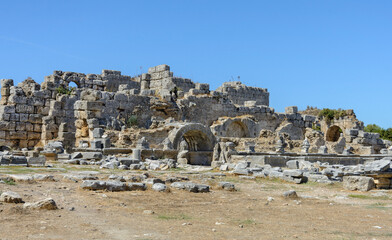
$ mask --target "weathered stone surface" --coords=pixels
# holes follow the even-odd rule
[[[58,209],[56,202],[51,198],[46,198],[46,199],[38,201],[39,202],[29,203],[25,203],[23,206],[23,208],[28,209],[47,210],[54,210]]]
[[[364,168],[365,172],[381,172],[385,171],[390,168],[391,160],[392,162],[392,157],[387,157],[380,160],[375,161],[365,164]]]
[[[158,178],[149,178],[147,179],[146,179],[145,183],[151,185],[153,185],[157,183],[161,183],[163,184],[166,182]]]
[[[7,192],[3,192],[0,196],[0,202],[13,203],[23,203],[23,201],[20,195],[17,193],[10,191],[5,191]]]
[[[286,166],[291,169],[299,169],[299,161],[297,160],[290,160],[286,162]]]
[[[56,181],[53,175],[43,174],[35,174],[31,177],[33,177],[33,180],[38,181]]]
[[[298,196],[296,192],[297,191],[292,190],[288,190],[290,191],[287,191],[283,193],[283,197],[286,198],[294,199],[298,198]]]
[[[128,188],[127,184],[123,182],[119,181],[107,181],[106,184],[106,190],[111,191],[126,191]]]
[[[175,182],[171,184],[171,187],[174,188],[182,190],[186,190],[187,191],[196,193],[203,192],[209,192],[210,188],[208,185],[194,184],[196,183],[188,182]]]
[[[81,188],[91,190],[105,190],[107,187],[107,183],[106,181],[92,180],[86,180],[82,182]]]
[[[162,192],[166,191],[167,187],[165,184],[161,183],[154,183],[152,186],[152,190],[160,192]]]
[[[44,156],[40,156],[38,157],[29,157],[27,158],[27,162],[28,166],[45,166],[46,161],[46,157]]]
[[[128,183],[128,190],[131,191],[137,191],[137,190],[141,191],[145,191],[147,188],[146,184],[142,183]]]
[[[227,182],[219,182],[218,186],[220,186],[218,187],[224,190],[231,191],[235,191],[235,185],[233,183]]]
[[[12,174],[14,175],[8,175],[13,181],[18,182],[24,182],[33,183],[34,181],[34,179],[32,175],[16,175]]]
[[[302,178],[303,174],[304,173],[300,170],[284,170],[283,173],[284,176],[287,176],[297,178]]]
[[[370,177],[358,176],[344,176],[343,179],[343,187],[348,190],[354,191],[358,190],[359,191],[368,191],[374,188],[375,188],[375,186],[374,179]]]
[[[101,152],[83,152],[82,154],[84,159],[91,160],[99,160],[103,158],[103,156]]]

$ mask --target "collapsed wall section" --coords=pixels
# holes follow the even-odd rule
[[[250,87],[243,84],[240,82],[237,81],[233,82],[226,82],[215,91],[227,94],[227,96],[234,104],[243,105],[248,101],[254,101],[254,103],[252,104],[258,105],[262,105],[269,106],[269,93],[267,89],[262,88]]]
[[[176,87],[176,91],[180,91],[184,93],[189,91],[190,89],[195,88],[195,84],[189,79],[178,77],[174,77],[172,72],[170,72],[170,67],[167,65],[157,65],[159,66],[152,67],[148,69],[148,73],[140,75],[142,95],[154,95],[156,94],[161,96],[165,96],[170,95],[170,92],[173,92]]]

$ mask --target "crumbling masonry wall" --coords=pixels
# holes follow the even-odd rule
[[[103,70],[101,74],[87,74],[71,72],[54,71],[52,75],[47,76],[41,86],[31,79],[27,79],[15,86],[12,79],[1,79],[0,121],[0,145],[21,148],[41,147],[53,140],[62,141],[67,150],[71,151],[75,147],[80,147],[80,143],[87,143],[93,148],[112,147],[103,133],[108,130],[115,131],[120,137],[125,136],[123,130],[134,125],[142,129],[148,129],[152,146],[162,146],[162,133],[154,140],[154,130],[164,126],[196,123],[210,129],[216,139],[223,138],[254,139],[256,143],[264,136],[284,137],[297,147],[306,137],[315,136],[323,138],[332,125],[327,124],[315,116],[300,114],[296,107],[287,107],[285,113],[278,113],[269,106],[269,92],[265,89],[246,86],[240,82],[226,82],[215,91],[211,91],[208,84],[195,83],[188,79],[174,76],[168,65],[161,65],[150,68],[146,73],[134,77],[122,75],[120,71]],[[333,123],[342,129],[342,136],[337,136],[338,140],[336,144],[345,143],[361,146],[368,146],[377,152],[386,145],[376,134],[363,133],[363,126],[355,118],[339,119]],[[318,125],[322,131],[316,134],[311,128]],[[77,88],[69,91],[70,82],[76,83]],[[325,141],[318,139],[316,148]],[[167,145],[173,144],[168,137]],[[268,145],[274,142],[269,141]]]

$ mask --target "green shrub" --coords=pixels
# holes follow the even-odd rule
[[[58,94],[67,95],[71,95],[74,90],[76,89],[75,87],[71,87],[65,88],[63,86],[59,86],[61,87],[56,88],[56,90]]]
[[[131,128],[131,127],[138,126],[138,117],[136,115],[132,115],[128,117],[126,121],[127,126]]]
[[[15,180],[9,179],[11,180],[3,180],[5,184],[10,185],[15,185],[17,184],[13,181]]]
[[[327,123],[330,123],[334,120],[332,119],[337,119],[342,118],[348,115],[346,111],[341,109],[335,109],[323,108],[319,113],[319,117],[320,117],[324,118]]]
[[[380,138],[387,140],[388,140],[392,141],[392,128],[384,129],[379,126],[375,124],[368,124],[364,129],[365,132],[375,133],[379,133],[380,134]]]
[[[320,125],[314,124],[313,122],[312,127],[312,129],[317,131],[321,131],[321,129]]]

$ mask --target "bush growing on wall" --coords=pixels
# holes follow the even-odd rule
[[[318,116],[324,118],[327,123],[333,122],[331,121],[334,119],[338,119],[344,117],[348,115],[346,111],[341,109],[333,109],[325,108],[320,111]]]
[[[368,124],[364,129],[365,132],[378,133],[380,134],[380,138],[387,140],[388,140],[392,141],[392,128],[384,129],[379,126],[375,124]]]
[[[61,87],[56,88],[57,93],[60,94],[67,95],[71,95],[72,93],[75,89],[76,88],[72,87],[64,88],[63,86],[59,86]]]
[[[128,127],[136,127],[138,124],[138,117],[136,115],[132,115],[128,117],[126,122]]]

